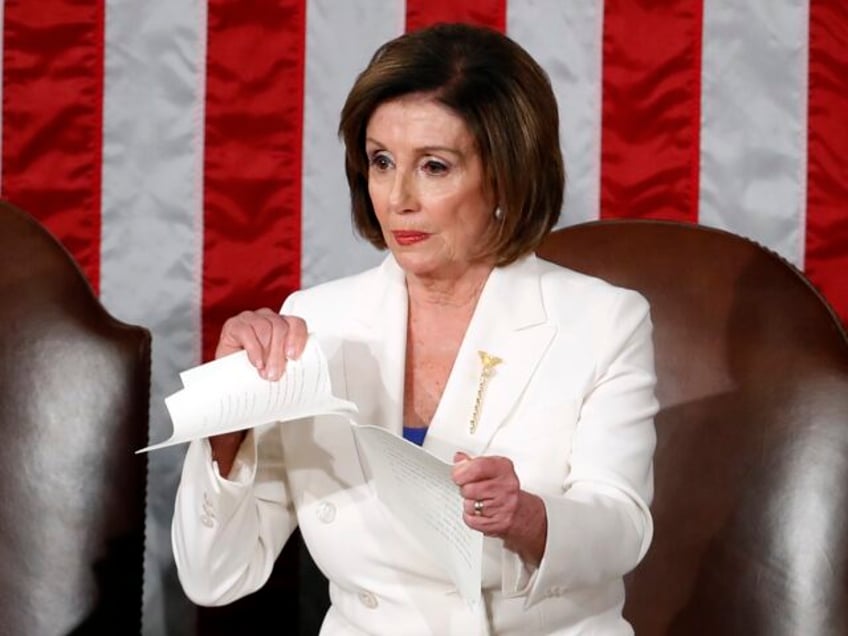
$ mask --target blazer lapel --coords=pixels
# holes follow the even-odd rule
[[[457,443],[474,455],[484,454],[496,430],[508,417],[557,331],[548,321],[542,298],[540,277],[536,257],[532,255],[514,264],[493,270],[485,286],[463,341],[428,434],[424,446],[448,462],[452,451],[447,440]],[[493,371],[481,397],[476,430],[472,433],[470,428],[483,368],[480,350],[502,359]]]
[[[402,430],[404,377],[408,300],[403,272],[392,257],[388,256],[379,267],[360,278],[355,295],[357,306],[330,308],[331,311],[349,312],[346,319],[350,321],[350,336],[344,339],[344,370],[347,398],[357,404],[359,411],[358,423],[380,426],[399,434]]]
[[[537,258],[530,256],[514,264],[493,270],[484,288],[456,359],[424,444],[425,448],[446,461],[451,461],[453,452],[461,447],[474,455],[483,454],[496,431],[507,418],[552,340],[556,329],[548,323],[542,298]],[[382,265],[360,279],[356,307],[330,309],[349,312],[350,334],[342,343],[346,398],[356,403],[360,410],[359,422],[385,427],[399,435],[402,429],[403,399],[408,302],[404,274],[390,255]],[[480,350],[501,358],[502,362],[495,368],[485,388],[475,432],[469,430],[482,370]]]

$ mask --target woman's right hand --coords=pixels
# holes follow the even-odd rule
[[[283,316],[266,307],[255,311],[245,311],[229,319],[224,323],[214,357],[218,358],[244,349],[250,361],[262,377],[270,381],[278,381],[284,372],[287,360],[299,358],[305,346],[308,334],[306,323],[300,318],[293,316]],[[229,475],[236,455],[241,444],[246,435],[246,430],[209,437],[213,460],[217,462],[220,474],[225,477]]]
[[[214,357],[219,358],[244,349],[250,361],[257,369],[262,377],[271,381],[279,380],[285,370],[286,360],[299,358],[306,343],[308,334],[305,320],[294,316],[283,316],[267,307],[256,311],[245,311],[229,319],[224,323]]]

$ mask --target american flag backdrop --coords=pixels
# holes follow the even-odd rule
[[[199,0],[6,0],[2,5],[2,145],[0,173],[2,196],[41,219],[69,247],[107,307],[121,319],[150,327],[154,336],[150,438],[159,442],[171,433],[162,398],[178,388],[177,372],[210,357],[223,319],[246,308],[278,306],[289,291],[377,264],[382,256],[353,235],[337,125],[340,108],[354,78],[379,44],[407,30],[436,21],[470,21],[502,29],[531,52],[550,75],[560,103],[562,144],[568,178],[562,225],[613,216],[673,219],[727,229],[769,246],[802,269],[848,323],[848,3],[841,0]],[[189,608],[175,587],[168,529],[183,448],[170,448],[150,454],[145,601],[145,634],[184,634]]]

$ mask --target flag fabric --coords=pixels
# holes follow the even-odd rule
[[[149,327],[154,335],[150,440],[163,440],[171,433],[162,398],[180,387],[177,372],[211,357],[222,321],[241,310],[263,306],[278,308],[289,291],[370,267],[383,257],[352,233],[342,149],[336,133],[341,105],[354,79],[379,44],[405,31],[438,21],[466,21],[498,28],[523,45],[548,72],[559,101],[567,186],[561,225],[618,217],[672,219],[730,230],[767,246],[804,271],[844,321],[848,320],[848,6],[840,0],[670,0],[659,4],[618,0],[351,0],[7,0],[2,5],[2,150],[0,154],[0,195],[42,220],[67,245],[105,304],[118,318]],[[146,634],[186,633],[191,609],[175,589],[168,528],[183,449],[173,448],[150,454],[144,618]]]

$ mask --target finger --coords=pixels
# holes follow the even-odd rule
[[[501,485],[496,481],[480,481],[470,482],[460,487],[460,493],[462,497],[468,500],[481,500],[496,499],[499,494],[503,494],[505,491]]]
[[[275,363],[271,347],[274,340],[274,329],[285,328],[278,314],[268,309],[261,309],[255,312],[245,312],[242,316],[244,327],[249,333],[244,335],[244,347],[249,358],[260,372],[263,378],[269,379],[269,372],[273,370]]]
[[[474,510],[473,502],[467,502],[463,510],[463,520],[468,527],[485,535],[491,537],[503,537],[510,527],[510,516],[506,514],[502,511],[488,505],[490,503],[484,501],[482,508],[478,512]]]
[[[276,322],[277,328],[287,328],[285,323],[279,315],[269,309],[262,309],[255,311],[245,311],[229,319],[224,323],[216,352],[216,357],[220,357],[237,351],[244,350],[251,364],[258,369],[263,378],[267,376],[266,369],[269,363],[269,348],[273,339],[273,334]]]
[[[257,314],[263,319],[264,323],[256,323],[255,328],[262,332],[256,331],[260,341],[266,340],[263,353],[264,363],[261,375],[270,381],[278,381],[285,371],[286,359],[285,349],[287,336],[290,329],[289,322],[286,318],[267,308],[258,311]]]
[[[286,334],[284,348],[285,355],[288,360],[298,359],[301,355],[308,339],[308,330],[306,322],[302,318],[295,316],[284,316],[288,325],[288,329]]]
[[[454,465],[453,472],[454,482],[461,486],[475,482],[480,482],[491,479],[497,475],[496,471],[492,467],[491,458],[485,457],[480,457],[472,458],[465,455],[466,459]]]
[[[502,537],[505,533],[505,527],[502,521],[495,517],[489,517],[484,513],[480,515],[471,514],[463,512],[463,520],[470,529],[480,532],[488,537]]]
[[[301,356],[308,337],[308,330],[304,320],[295,316],[282,316],[276,315],[268,318],[274,322],[273,338],[269,348],[269,366],[267,376],[269,380],[278,380],[285,371],[287,361],[297,359]]]
[[[513,498],[481,498],[466,500],[466,509],[472,514],[476,516],[483,516],[488,518],[492,518],[500,516],[510,517],[515,510],[513,503]],[[479,505],[475,504],[480,501]],[[479,510],[479,514],[475,514]]]
[[[488,457],[479,457],[472,460],[460,470],[455,470],[456,476],[455,483],[463,487],[475,484],[485,485],[486,490],[478,494],[487,497],[492,496],[492,488],[505,491],[520,489],[520,484],[511,461],[507,458],[491,456]]]
[[[467,483],[468,483],[469,479],[465,466],[471,462],[472,458],[464,452],[459,451],[454,454],[453,460],[454,464],[451,474],[453,480],[456,485],[462,486]]]
[[[215,355],[218,358],[241,350],[245,350],[250,361],[256,368],[261,370],[264,366],[263,347],[256,332],[251,323],[255,318],[255,313],[246,311],[228,319],[223,325]]]
[[[464,515],[469,516],[479,516],[481,513],[481,509],[477,509],[476,507],[478,500],[469,499],[465,499],[463,503],[463,511]]]
[[[458,464],[472,459],[472,457],[466,453],[462,451],[457,451],[454,455],[453,460],[454,464]]]
[[[463,503],[463,512],[467,515],[476,517],[491,516],[492,512],[492,507],[493,501],[485,499],[465,499]]]

